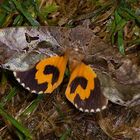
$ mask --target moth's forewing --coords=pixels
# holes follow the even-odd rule
[[[71,103],[75,105],[75,107],[79,109],[80,111],[87,112],[98,112],[106,108],[108,101],[102,93],[100,85],[100,81],[99,81],[98,77],[91,67],[83,63],[81,63],[75,68],[71,74],[69,82],[65,93],[67,98]]]
[[[21,71],[14,72],[14,76],[15,76],[17,81],[25,88],[31,92],[34,93],[40,93],[38,94],[45,93],[52,93],[61,83],[63,79],[67,63],[68,60],[66,55],[62,55],[64,56],[55,56],[48,58],[43,59],[37,63],[34,67],[26,71],[21,72]]]

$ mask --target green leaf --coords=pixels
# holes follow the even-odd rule
[[[22,24],[23,20],[23,16],[21,15],[19,15],[14,19],[13,26],[20,26]]]
[[[36,20],[22,7],[21,3],[15,0],[11,0],[15,5],[18,11],[20,11],[23,15],[29,22],[32,26],[39,26],[40,25],[37,20]]]
[[[14,88],[12,88],[7,96],[3,97],[0,103],[1,106],[3,106],[11,100],[16,94],[16,89]]]
[[[6,19],[7,15],[6,13],[2,12],[0,14],[0,25],[1,27],[4,23]]]
[[[21,115],[27,116],[28,115],[31,113],[37,108],[38,104],[41,100],[43,96],[44,95],[38,95],[38,96],[35,100],[34,99],[31,103],[25,110]]]
[[[26,128],[20,123],[7,113],[1,105],[0,106],[0,114],[5,120],[10,122],[14,127],[24,134],[27,138],[32,139],[32,137],[28,129]]]
[[[119,25],[119,23],[122,19],[118,13],[118,11],[116,10],[114,15],[115,19],[116,26],[118,23]]]
[[[126,26],[127,21],[123,19],[122,18],[118,13],[118,10],[116,10],[114,14],[114,21],[112,23],[113,27],[112,25],[111,36],[111,40],[113,45],[115,42],[115,36],[117,33],[117,41],[119,50],[121,54],[124,54],[124,46],[123,35],[123,31],[125,24]]]
[[[119,30],[121,31],[118,31],[118,45],[120,53],[124,55],[125,54],[124,47],[123,34],[123,30]]]
[[[13,11],[12,10],[10,6],[8,5],[2,4],[1,7],[2,8],[7,12],[9,13]]]
[[[111,26],[111,43],[114,44],[115,42],[114,36],[115,32],[116,24],[115,25],[115,20],[113,20]]]
[[[40,18],[42,18],[42,20],[46,20],[49,13],[52,13],[58,10],[58,6],[54,3],[50,4],[49,4],[42,8],[40,12],[39,13]]]
[[[67,138],[71,133],[71,129],[67,129],[65,133],[61,136],[60,140],[67,140]]]

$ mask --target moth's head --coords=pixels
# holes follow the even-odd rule
[[[65,53],[68,57],[69,58],[68,61],[68,65],[71,72],[75,69],[76,66],[82,62],[85,57],[85,54],[81,51],[82,50],[77,47],[72,47],[74,48],[71,47],[69,48],[67,48],[65,52]]]

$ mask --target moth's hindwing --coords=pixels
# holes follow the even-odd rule
[[[40,61],[31,69],[27,71],[22,72],[16,71],[18,72],[14,72],[14,75],[19,83],[25,88],[31,92],[34,93],[52,93],[61,83],[63,79],[65,70],[66,69],[67,61],[67,56],[65,55],[63,56],[55,56],[48,58],[44,59]]]
[[[87,112],[98,112],[106,108],[107,102],[108,102],[106,98],[104,96],[101,91],[100,84],[100,82],[96,74],[92,69],[91,67],[83,63],[81,63],[74,69],[71,75],[67,88],[65,93],[67,98],[71,103],[75,105],[75,107],[79,109],[80,111]]]

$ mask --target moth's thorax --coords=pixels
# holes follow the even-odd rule
[[[66,50],[66,54],[68,57],[68,62],[69,68],[71,72],[74,70],[77,65],[81,63],[85,56],[85,55],[80,49],[76,48],[67,48]]]

